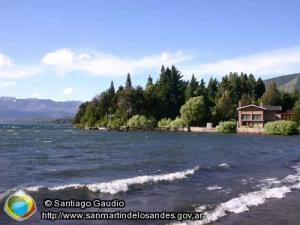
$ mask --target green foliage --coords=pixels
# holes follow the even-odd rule
[[[159,78],[155,83],[150,75],[145,88],[139,86],[133,87],[130,74],[127,75],[125,85],[115,89],[112,81],[108,89],[97,95],[91,101],[82,103],[74,119],[74,125],[81,128],[102,126],[114,129],[119,129],[127,126],[129,119],[136,115],[143,115],[147,118],[152,118],[158,121],[164,118],[176,119],[172,122],[168,121],[171,130],[171,123],[173,128],[181,127],[185,124],[189,126],[192,125],[201,126],[209,122],[217,124],[221,121],[225,121],[236,119],[237,115],[236,108],[239,100],[246,104],[259,102],[262,95],[263,102],[281,104],[284,109],[291,109],[296,101],[299,97],[299,93],[290,93],[278,92],[276,85],[270,84],[265,93],[265,87],[263,82],[260,78],[256,80],[252,74],[248,75],[244,73],[231,73],[223,77],[221,81],[211,78],[206,86],[203,78],[198,82],[194,74],[189,82],[184,81],[181,74],[174,65],[170,68],[162,66]],[[161,127],[164,127],[163,123],[167,121],[161,120]]]
[[[219,99],[216,100],[216,105],[214,108],[213,114],[215,119],[214,123],[216,124],[220,121],[224,121],[234,119],[236,118],[236,114],[237,114],[236,110],[236,106],[237,105],[233,104],[231,96],[229,91],[225,90],[224,92]]]
[[[278,104],[279,100],[280,97],[279,92],[277,89],[276,84],[274,81],[270,81],[267,86],[266,90],[261,99],[263,104],[264,105],[271,106],[269,105],[274,105]]]
[[[295,121],[299,126],[300,124],[300,98],[295,104],[294,108],[293,109],[293,113],[294,113],[293,117],[293,121]]]
[[[179,115],[180,108],[184,103],[185,99],[184,95],[186,87],[186,82],[183,81],[181,73],[177,70],[175,66],[172,66],[171,69],[162,67],[160,77],[156,85],[156,95],[159,102],[157,110],[157,115],[158,119],[166,117],[174,118]]]
[[[265,125],[264,130],[264,131],[266,134],[275,135],[293,135],[298,134],[297,125],[295,122],[289,121],[280,120],[280,121],[269,122]]]
[[[234,121],[227,121],[223,122],[220,122],[218,126],[217,127],[217,131],[223,133],[235,133],[236,131],[236,122]]]
[[[155,124],[155,120],[153,119],[149,119],[142,115],[135,115],[128,120],[128,124],[129,128],[134,129],[146,129],[153,128]]]
[[[202,122],[203,118],[205,118],[205,111],[206,113],[204,98],[203,96],[199,96],[197,97],[193,97],[188,100],[180,109],[181,117],[186,125],[189,126],[193,123]]]
[[[132,86],[131,77],[129,73],[128,72],[127,77],[125,85],[125,88],[132,88]]]
[[[176,131],[185,126],[185,122],[182,118],[178,117],[174,119],[170,124],[170,128],[172,131]]]
[[[157,125],[159,129],[164,130],[168,130],[172,127],[170,126],[172,121],[170,118],[169,118],[162,118],[158,123]]]

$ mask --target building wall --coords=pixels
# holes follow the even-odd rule
[[[261,110],[239,110],[238,113],[238,127],[248,126],[252,127],[263,127],[263,121],[262,121],[264,118],[264,112]],[[246,125],[243,125],[242,115],[250,115],[250,117],[249,121],[245,121]],[[253,117],[254,116],[260,116],[261,118],[261,120],[255,121]]]
[[[274,111],[264,111],[264,117],[265,123],[267,122],[274,121],[282,119],[281,118],[280,112]]]

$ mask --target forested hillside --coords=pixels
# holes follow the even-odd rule
[[[216,125],[221,121],[232,120],[236,120],[238,103],[240,100],[242,105],[252,104],[277,105],[282,105],[285,110],[292,109],[299,95],[297,92],[287,93],[277,90],[275,82],[270,82],[266,90],[265,84],[261,78],[256,79],[252,74],[240,73],[242,74],[232,73],[225,76],[219,81],[211,77],[206,85],[203,79],[197,80],[193,74],[190,81],[183,80],[183,76],[175,66],[168,68],[162,66],[158,81],[154,81],[150,75],[144,88],[140,86],[134,87],[129,73],[124,86],[119,86],[116,91],[113,82],[107,90],[94,97],[91,101],[81,104],[80,108],[75,118],[74,122],[77,127],[98,127],[102,126],[116,129],[128,125],[128,120],[135,115],[143,115],[143,118],[148,118],[149,122],[156,126],[157,122],[164,118],[178,121],[181,107],[191,98],[197,96],[203,97],[193,100],[202,108],[197,110],[203,115],[190,119],[192,125],[202,126],[208,122],[212,122]],[[191,106],[188,110],[193,110],[192,102],[188,102]]]
[[[271,81],[274,81],[279,89],[281,89],[288,92],[291,92],[295,90],[300,91],[300,73],[295,73],[297,74],[292,74],[280,76],[273,78],[265,80],[265,82],[266,84]]]

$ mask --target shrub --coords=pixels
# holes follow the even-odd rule
[[[108,122],[107,126],[112,129],[117,130],[121,128],[125,123],[124,119],[122,118],[117,117],[112,119]]]
[[[294,108],[293,109],[293,113],[294,113],[293,117],[293,121],[299,124],[297,125],[300,125],[300,98],[295,104]]]
[[[264,131],[266,134],[275,135],[293,135],[298,134],[297,125],[295,122],[290,121],[280,120],[281,121],[268,122],[265,126]]]
[[[178,117],[177,118],[173,120],[170,124],[170,128],[172,131],[176,131],[180,128],[184,127],[185,123],[185,122],[182,118]]]
[[[164,118],[160,120],[157,125],[159,129],[165,130],[169,130],[170,129],[170,125],[172,121],[170,118]]]
[[[193,97],[188,100],[180,109],[181,117],[185,122],[185,123],[188,127],[193,123],[201,121],[203,121],[204,118],[206,114],[205,102],[203,96],[196,96],[198,97]]]
[[[217,131],[223,133],[236,133],[236,122],[234,121],[226,121],[224,122],[220,122],[218,126],[217,127]]]
[[[134,129],[146,129],[153,128],[155,123],[155,120],[153,119],[149,119],[142,115],[135,115],[128,120],[128,124],[129,128]]]

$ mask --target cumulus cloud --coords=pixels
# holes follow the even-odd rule
[[[88,73],[92,75],[101,76],[114,76],[123,75],[128,72],[131,73],[136,73],[149,71],[149,69],[155,69],[159,68],[163,64],[168,66],[186,61],[191,57],[187,55],[182,52],[183,51],[178,51],[174,53],[164,52],[160,54],[142,57],[133,59],[131,58],[126,58],[108,54],[99,52],[81,52],[75,51],[68,49],[60,49],[53,52],[46,54],[42,59],[42,63],[48,66],[50,66],[57,70],[61,73],[65,73],[75,71],[83,71]]]
[[[68,87],[63,90],[63,94],[68,96],[73,95],[75,91],[74,88],[70,87]]]
[[[51,52],[45,55],[42,59],[42,63],[46,64],[47,65],[64,66],[68,66],[72,64],[74,55],[70,50],[66,49],[60,49],[53,52]]]
[[[231,72],[241,72],[252,73],[261,76],[266,76],[270,75],[272,76],[280,74],[286,74],[300,71],[300,47],[290,47],[292,48],[287,48],[270,51],[263,52],[256,54],[229,59],[226,59],[210,63],[205,64],[201,64],[190,66],[186,68],[186,72],[191,73],[202,75],[218,75],[222,76]]]

